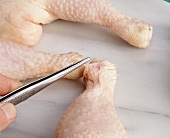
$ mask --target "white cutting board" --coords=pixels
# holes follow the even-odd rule
[[[67,22],[63,21],[57,21],[48,25],[43,25],[44,31],[41,40],[35,47],[37,49],[45,52],[56,53],[56,54],[65,53],[72,51],[78,52],[85,56],[89,56],[96,59],[104,59],[116,64],[119,76],[114,97],[116,107],[121,120],[127,132],[129,138],[170,138],[170,4],[161,0],[112,0],[112,3],[121,11],[132,17],[135,17],[146,21],[153,25],[154,32],[150,47],[143,49],[134,48],[128,44],[109,30],[101,26]],[[76,96],[78,96],[86,88],[81,80],[76,81],[66,80],[63,79],[58,81],[27,101],[17,106],[18,114],[16,121],[0,134],[0,138],[52,138],[57,123],[65,110]]]

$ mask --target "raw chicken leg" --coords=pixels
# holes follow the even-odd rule
[[[122,14],[112,6],[112,4],[106,0],[51,0],[51,4],[47,8],[53,12],[57,15],[57,18],[70,21],[88,23],[97,24],[108,27],[110,29],[130,44],[137,47],[142,48],[146,48],[149,44],[150,40],[152,36],[152,27],[148,24],[143,21],[137,19],[131,18]]]
[[[0,60],[1,58],[0,67],[0,73],[10,78],[17,80],[24,80],[30,78],[39,77],[44,76],[62,69],[70,65],[79,61],[83,58],[80,54],[73,52],[68,53],[59,55],[49,54],[37,51],[31,48],[21,46],[9,41],[5,40],[0,40]],[[84,66],[81,67],[66,76],[66,78],[72,79],[76,79],[81,77],[83,76]]]
[[[56,129],[54,138],[127,138],[126,133],[117,115],[113,101],[113,96],[114,88],[116,83],[117,75],[115,68],[113,65],[106,61],[97,61],[88,65],[85,69],[84,76],[85,78],[86,88],[85,92],[78,97],[70,106],[66,111],[62,117]]]
[[[132,45],[140,48],[144,48],[148,46],[152,35],[152,27],[148,24],[143,21],[128,17],[122,14],[118,11],[106,0],[0,0],[0,38],[7,39],[21,44],[30,46],[36,44],[40,37],[42,33],[42,28],[39,24],[47,24],[57,19],[60,19],[77,22],[88,23],[96,24],[108,27],[110,29],[117,34],[122,38]]]

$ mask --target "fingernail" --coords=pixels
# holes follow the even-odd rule
[[[16,108],[14,107],[15,106],[10,103],[5,103],[3,104],[2,104],[0,108],[3,110],[6,115],[6,116],[9,121],[14,119],[16,116]]]

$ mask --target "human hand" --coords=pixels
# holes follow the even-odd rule
[[[15,120],[16,116],[16,109],[14,105],[10,103],[0,103],[0,131],[4,130],[7,126]],[[3,76],[5,75],[0,74],[0,96],[2,96],[22,86],[22,83],[19,82],[11,79],[7,77]]]

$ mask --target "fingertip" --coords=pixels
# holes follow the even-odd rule
[[[0,131],[4,130],[5,128],[15,120],[16,116],[16,111],[17,113],[15,106],[13,104],[9,103],[0,103]]]
[[[0,90],[0,95],[2,96],[20,87],[24,85],[20,82],[7,77],[1,74],[0,75],[0,87],[1,85]]]
[[[15,106],[13,104],[9,103],[6,103],[2,105],[1,108],[4,112],[8,121],[10,122],[14,120],[16,117],[16,111],[17,113]]]

